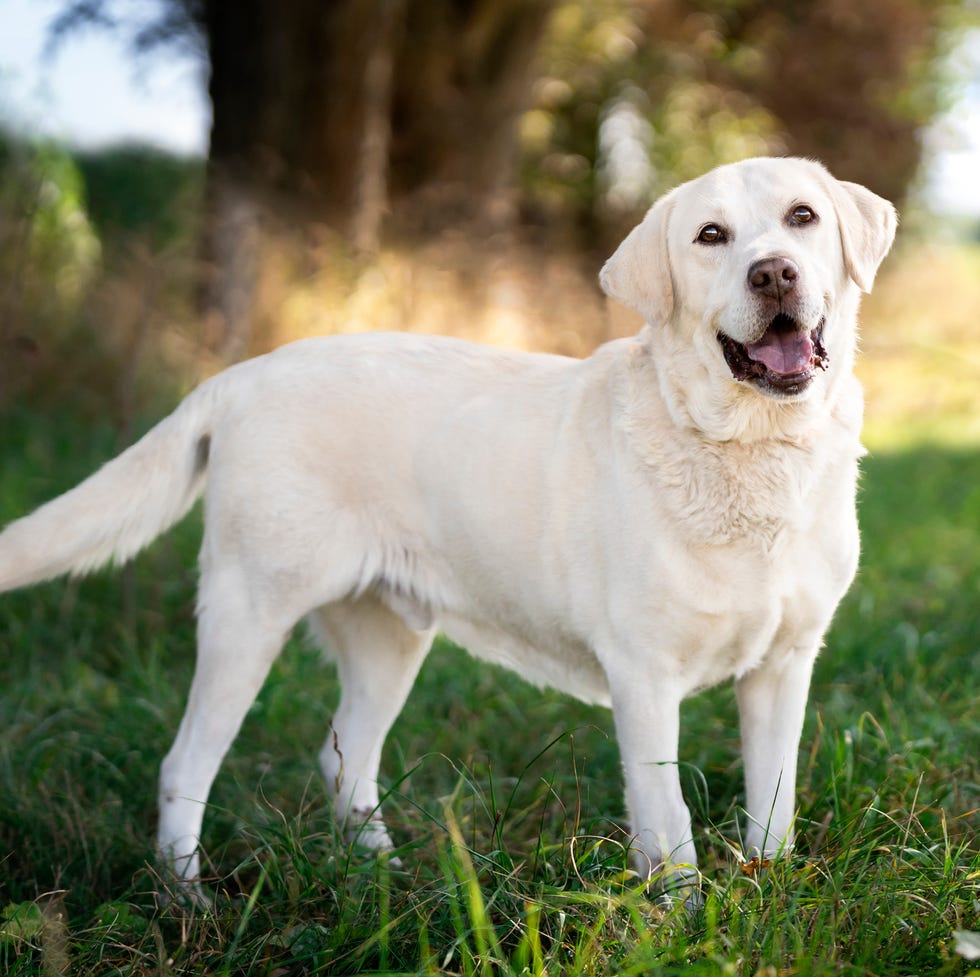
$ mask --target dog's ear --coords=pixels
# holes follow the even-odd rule
[[[879,266],[891,247],[897,228],[897,211],[891,203],[858,184],[834,180],[834,198],[843,250],[846,271],[863,292],[870,292]]]
[[[673,312],[673,290],[667,239],[668,222],[673,203],[673,194],[668,194],[655,203],[638,226],[633,229],[602,268],[599,277],[602,288],[611,297],[643,315],[648,323],[657,324],[666,322]]]

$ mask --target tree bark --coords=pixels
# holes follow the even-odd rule
[[[211,64],[210,91],[213,115],[208,176],[209,219],[204,241],[205,267],[210,270],[203,297],[211,326],[211,345],[234,357],[247,348],[262,234],[269,220],[301,232],[312,223],[324,223],[343,234],[357,250],[370,253],[378,249],[383,218],[394,210],[400,232],[422,237],[450,224],[477,219],[499,224],[511,218],[515,209],[508,195],[516,163],[516,123],[529,98],[535,50],[543,36],[554,0],[292,0],[275,4],[260,0],[204,0],[204,18]]]
[[[358,158],[359,163],[351,219],[351,236],[355,249],[363,255],[375,254],[379,248],[381,227],[388,200],[388,165],[391,137],[391,118],[395,49],[400,39],[405,14],[405,0],[381,0],[380,7],[381,20],[376,29],[373,45],[365,65],[362,84],[365,109]]]
[[[441,214],[446,221],[488,218],[495,223],[512,217],[513,207],[506,193],[513,184],[517,150],[516,122],[527,106],[534,77],[535,54],[544,35],[553,5],[552,0],[426,0],[409,4],[405,43],[399,49],[393,118],[394,135],[392,148],[393,194],[397,200],[439,196],[439,205],[424,216],[431,222]]]

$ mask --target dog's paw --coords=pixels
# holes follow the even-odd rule
[[[673,912],[679,908],[690,915],[700,912],[704,907],[704,897],[699,886],[670,892],[661,890],[654,896],[654,901],[657,906],[666,912]]]
[[[395,847],[384,822],[377,812],[368,812],[368,816],[359,819],[354,816],[357,812],[353,812],[344,831],[347,842],[354,848],[363,850],[368,855],[385,859],[391,868],[398,869],[402,867],[401,861],[392,854]]]
[[[174,879],[166,881],[159,878],[154,897],[158,908],[193,914],[209,914],[215,912],[216,904],[215,895],[198,880]]]
[[[667,869],[658,877],[651,879],[651,893],[657,905],[666,911],[672,911],[679,907],[690,913],[694,913],[703,909],[704,901],[701,886],[701,876],[697,869],[691,866],[684,866]]]

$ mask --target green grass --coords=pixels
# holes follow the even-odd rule
[[[867,458],[861,499],[864,551],[861,574],[841,609],[816,672],[800,762],[800,847],[759,879],[743,874],[729,847],[737,844],[741,774],[733,692],[720,687],[685,704],[682,758],[705,873],[703,913],[666,910],[647,897],[626,872],[618,757],[609,714],[551,693],[541,694],[507,673],[472,662],[444,643],[436,647],[385,750],[386,810],[401,848],[402,868],[362,859],[338,838],[314,760],[338,693],[334,674],[300,638],[290,641],[217,779],[204,831],[219,902],[213,914],[156,909],[152,865],[156,771],[179,721],[192,667],[194,560],[200,529],[195,515],[123,572],[0,596],[0,972],[7,974],[403,974],[966,975],[972,965],[956,954],[955,932],[980,929],[980,568],[980,451],[913,447]],[[69,415],[6,411],[0,433],[0,523],[80,479],[116,449],[115,433]]]

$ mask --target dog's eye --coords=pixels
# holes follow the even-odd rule
[[[792,209],[789,215],[789,223],[796,226],[812,223],[817,220],[817,215],[809,205],[801,204]]]
[[[712,245],[725,243],[727,240],[727,235],[723,229],[717,225],[713,224],[707,224],[700,229],[696,238],[697,243]]]

